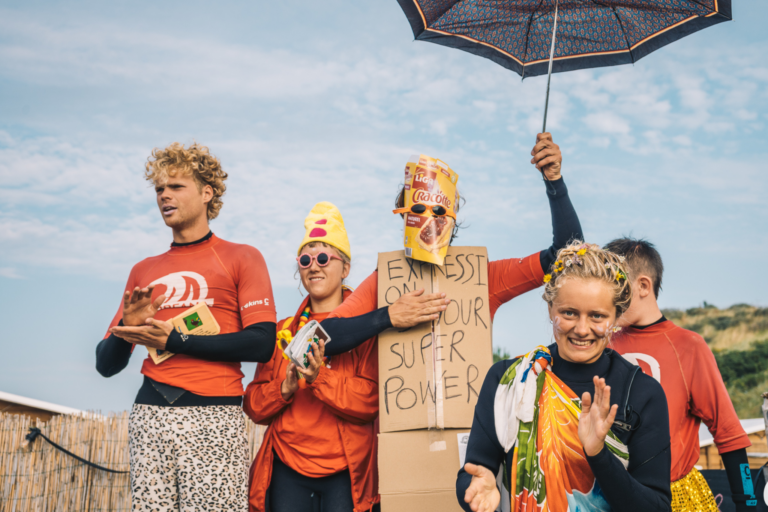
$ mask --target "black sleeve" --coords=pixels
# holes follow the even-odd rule
[[[557,252],[564,247],[572,240],[584,240],[582,229],[578,217],[569,197],[568,191],[563,179],[549,182],[546,191],[550,206],[553,231],[553,245],[540,253],[540,262],[543,270],[546,274],[556,259]]]
[[[243,331],[233,333],[208,336],[183,335],[175,330],[169,335],[166,347],[167,350],[175,354],[184,354],[209,361],[226,362],[268,362],[273,354],[276,341],[276,324],[272,322],[262,322],[247,326]]]
[[[500,381],[504,373],[515,360],[504,360],[493,365],[487,374],[480,392],[476,406],[465,458],[465,462],[481,465],[497,475],[502,462],[505,457],[505,453],[497,438],[495,427],[494,408],[495,395]],[[463,499],[473,477],[462,468],[458,472],[456,484],[456,496],[461,507],[467,512],[471,512],[469,505]]]
[[[133,344],[130,343],[112,334],[103,340],[96,346],[96,369],[103,377],[110,377],[120,372],[127,366],[131,356]],[[121,319],[118,325],[122,326],[123,323]]]
[[[388,311],[388,306],[356,317],[344,318],[329,318],[323,321],[321,325],[332,339],[325,351],[326,355],[333,356],[352,350],[366,341],[392,326]]]
[[[671,459],[668,411],[666,399],[662,388],[654,379],[641,374],[632,389],[632,408],[639,413],[640,423],[637,431],[633,433],[627,445],[630,456],[629,466],[626,470],[618,459],[605,447],[595,457],[586,457],[605,497],[612,509],[630,512],[670,511],[671,503],[670,477]]]
[[[720,454],[730,485],[732,495],[732,499],[736,507],[736,512],[748,512],[757,510],[755,505],[747,507],[747,500],[754,500],[755,496],[744,494],[744,490],[742,476],[742,464],[749,468],[749,463],[747,455],[746,448],[740,449]]]

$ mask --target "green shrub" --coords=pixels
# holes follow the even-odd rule
[[[733,317],[727,316],[723,316],[719,317],[714,317],[709,320],[709,322],[715,329],[719,331],[727,329],[731,327],[740,323],[738,320]]]
[[[493,361],[494,363],[499,362],[499,361],[508,359],[511,357],[510,355],[506,350],[501,347],[497,347],[494,349],[493,356]]]
[[[719,351],[715,352],[715,357],[723,379],[727,385],[734,385],[742,388],[751,387],[757,384],[757,380],[752,379],[764,379],[765,375],[768,370],[768,340],[763,340],[753,344],[751,349],[744,351]]]

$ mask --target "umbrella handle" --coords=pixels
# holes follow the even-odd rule
[[[557,20],[558,12],[558,0],[556,0],[556,5],[554,18],[554,22],[551,47],[549,60],[548,75],[543,122],[542,133],[546,132],[546,125],[548,109],[548,105],[550,89],[550,85],[553,65],[553,61],[556,39]]]

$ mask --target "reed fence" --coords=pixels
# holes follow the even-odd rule
[[[0,512],[101,512],[130,510],[129,474],[116,474],[90,467],[57,449],[40,437],[30,444],[24,439],[31,427],[37,427],[48,438],[65,449],[97,465],[118,471],[129,471],[128,430],[128,412],[105,415],[95,413],[56,416],[44,423],[22,415],[0,413]],[[246,430],[252,460],[260,446],[265,428],[254,424],[246,417]]]

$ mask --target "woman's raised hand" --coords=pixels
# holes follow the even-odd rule
[[[470,484],[465,493],[464,501],[469,504],[470,508],[473,512],[494,512],[497,508],[500,502],[500,494],[496,484],[496,479],[493,473],[488,469],[482,466],[469,463],[465,463],[464,470],[473,477]]]
[[[324,365],[324,350],[325,344],[323,340],[319,340],[319,344],[311,343],[312,350],[307,354],[309,365],[306,369],[298,368],[296,369],[305,377],[306,384],[311,385],[316,379],[319,374],[320,370]]]
[[[578,432],[579,438],[587,455],[592,456],[598,455],[604,446],[605,439],[616,417],[618,405],[610,406],[610,386],[606,386],[605,379],[594,376],[593,381],[595,386],[594,403],[588,391],[582,395],[582,409],[579,421]]]
[[[560,179],[561,175],[562,155],[559,146],[553,142],[552,135],[547,132],[545,133],[539,133],[534,147],[531,152],[532,157],[531,162],[544,176],[546,180],[553,181]]]
[[[297,367],[294,363],[290,363],[286,370],[286,377],[283,381],[281,385],[281,394],[284,400],[289,400],[299,387],[298,382],[298,378],[296,372]]]

